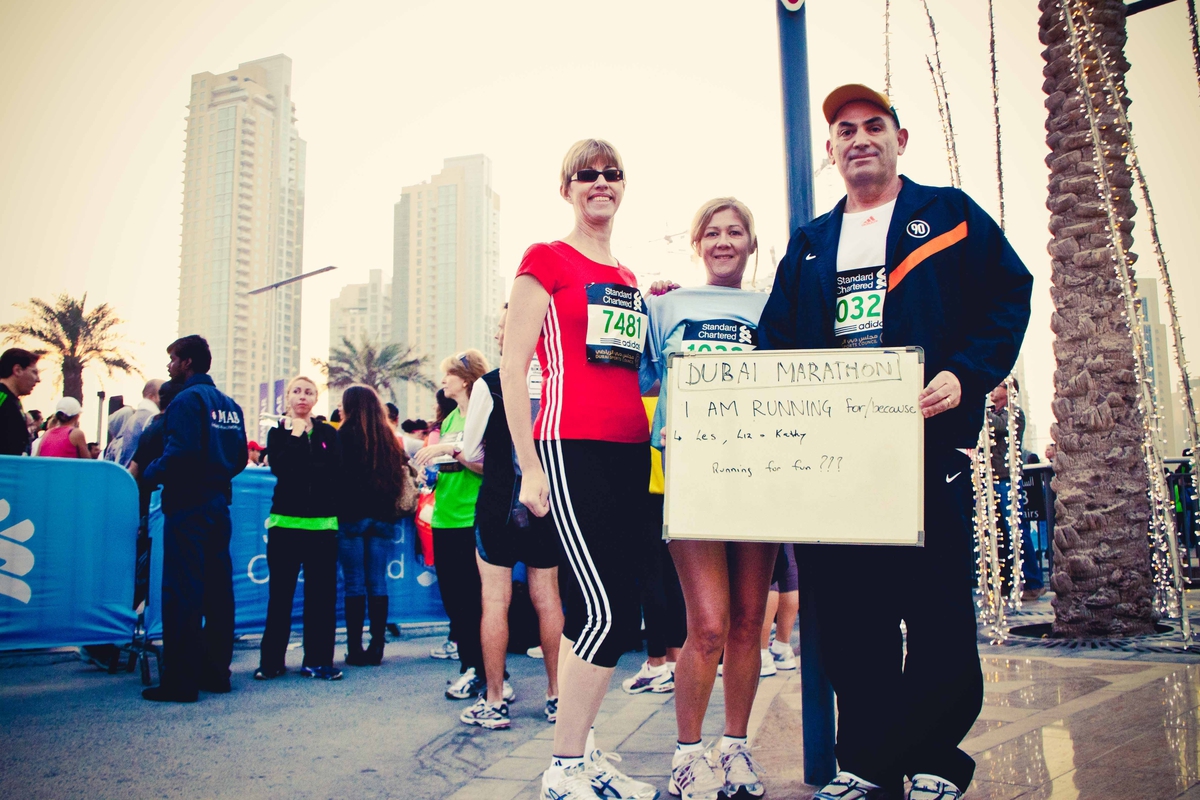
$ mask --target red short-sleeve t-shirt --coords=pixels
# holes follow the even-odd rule
[[[516,275],[533,275],[551,297],[537,346],[537,356],[543,371],[541,408],[533,426],[535,439],[564,439],[640,443],[649,440],[638,382],[638,368],[646,336],[647,316],[634,274],[623,266],[614,267],[593,261],[563,242],[533,244],[525,253]]]

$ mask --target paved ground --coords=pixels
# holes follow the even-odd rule
[[[293,674],[269,683],[251,681],[258,651],[248,643],[235,652],[235,692],[187,706],[152,705],[140,700],[137,675],[107,676],[64,653],[0,657],[0,798],[219,798],[440,798],[500,800],[537,798],[538,777],[550,753],[552,729],[541,716],[544,675],[540,661],[514,655],[509,662],[517,694],[510,731],[487,732],[459,724],[456,716],[465,704],[445,700],[440,693],[457,668],[426,657],[439,638],[426,636],[389,643],[383,667],[349,670],[341,683],[311,682]],[[1113,651],[1051,651],[986,645],[980,649],[987,683],[984,712],[963,746],[979,761],[976,781],[966,796],[974,800],[1200,797],[1200,661],[1194,656]],[[674,710],[671,696],[627,696],[617,687],[606,700],[597,728],[599,745],[623,754],[622,768],[665,789],[674,735]],[[802,785],[799,677],[783,673],[761,683],[752,723],[758,759],[769,769],[768,797],[808,798],[815,788]],[[705,730],[707,740],[720,734],[722,697],[718,686]],[[633,652],[624,657],[617,674],[632,675],[642,658]],[[291,652],[288,665],[299,665],[299,651]]]

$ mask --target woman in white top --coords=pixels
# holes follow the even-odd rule
[[[668,543],[684,594],[687,614],[687,637],[676,666],[675,685],[678,742],[672,765],[671,792],[687,800],[715,800],[721,791],[729,798],[758,797],[764,794],[760,771],[750,754],[746,730],[760,675],[760,632],[778,544],[679,540]],[[671,353],[754,350],[757,342],[757,324],[768,295],[740,289],[749,256],[757,250],[753,216],[744,204],[732,197],[712,199],[698,210],[691,228],[691,244],[704,263],[707,281],[704,287],[681,289],[650,299],[650,356],[643,370],[652,369],[660,382],[660,395],[650,441],[659,448],[665,445],[666,365]],[[701,731],[723,650],[724,654],[725,735],[711,752],[703,746]]]

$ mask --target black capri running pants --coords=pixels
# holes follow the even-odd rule
[[[560,576],[565,607],[564,637],[573,642],[573,652],[586,662],[612,669],[636,634],[641,621],[637,577],[643,555],[651,454],[647,442],[632,444],[587,440],[538,440],[539,455],[550,486],[550,510],[562,544],[563,560]]]

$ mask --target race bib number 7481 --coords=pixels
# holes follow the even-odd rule
[[[588,313],[586,338],[587,360],[593,363],[606,363],[633,369],[638,368],[644,347],[648,324],[648,319],[641,294],[637,288],[613,283],[593,283],[586,286]]]

